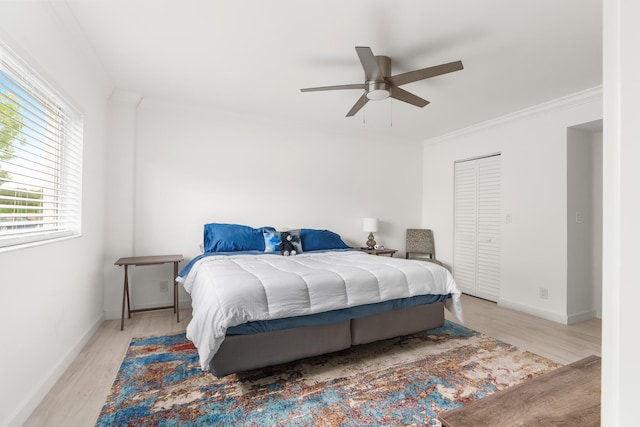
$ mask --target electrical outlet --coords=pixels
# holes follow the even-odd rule
[[[539,297],[542,299],[547,300],[548,298],[548,288],[539,288]]]
[[[168,292],[168,281],[164,280],[166,281],[161,281],[159,285],[160,285],[160,292]]]

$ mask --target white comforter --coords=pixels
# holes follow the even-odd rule
[[[312,314],[344,308],[425,294],[452,294],[452,298],[447,300],[446,306],[462,322],[460,291],[449,271],[433,263],[370,255],[357,251],[337,252],[305,253],[288,257],[275,254],[216,256],[206,257],[195,263],[183,281],[186,290],[192,297],[193,317],[187,328],[187,337],[197,346],[202,370],[208,370],[209,363],[222,343],[227,329],[250,321],[267,320]]]

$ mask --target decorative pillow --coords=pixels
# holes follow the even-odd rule
[[[263,228],[264,243],[265,247],[264,252],[280,252],[279,246],[282,241],[281,236],[282,231],[277,231],[271,228]],[[301,232],[300,228],[295,230],[286,230],[285,232],[289,233],[292,237],[291,243],[292,243],[295,249],[298,254],[303,252],[303,245],[301,241]]]
[[[279,251],[278,247],[281,242],[281,232],[274,229],[263,229],[263,236],[264,240],[265,252],[277,252]]]
[[[337,249],[349,249],[350,247],[341,239],[340,235],[328,230],[301,229],[301,242],[306,251]]]
[[[249,226],[234,224],[211,223],[204,226],[204,252],[224,252],[247,251],[253,250],[262,251],[266,250],[263,235],[263,229],[274,229],[271,227],[263,227],[257,229]]]

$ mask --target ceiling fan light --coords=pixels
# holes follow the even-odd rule
[[[369,91],[367,94],[367,98],[370,100],[382,100],[387,98],[390,96],[390,92],[388,90],[384,89],[379,89],[377,90]]]
[[[390,89],[386,82],[377,82],[368,82],[368,86],[366,96],[370,100],[382,100],[388,98],[390,95]]]

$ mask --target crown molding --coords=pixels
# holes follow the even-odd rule
[[[431,145],[448,141],[448,140],[485,129],[498,126],[506,123],[546,112],[563,108],[578,106],[598,99],[602,100],[603,94],[603,87],[601,85],[586,90],[521,110],[493,119],[469,126],[441,136],[429,139],[424,141],[425,145]]]

